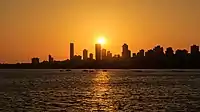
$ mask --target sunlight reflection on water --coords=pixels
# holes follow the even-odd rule
[[[92,100],[95,101],[96,104],[97,105],[92,108],[91,107],[91,111],[99,111],[103,110],[106,111],[110,111],[114,110],[114,106],[111,98],[109,98],[111,90],[110,81],[109,83],[110,77],[109,73],[105,72],[99,72],[101,73],[97,73],[95,78],[93,79],[94,81],[92,89],[93,93],[93,95]]]
[[[166,72],[162,71],[152,72],[134,72],[130,70],[111,70],[107,72],[98,71],[91,73],[85,73],[80,70],[73,70],[73,72],[59,72],[59,70],[0,70],[0,111],[4,112],[17,111],[48,111],[81,112],[99,111],[106,112],[114,112],[123,111],[127,112],[136,111],[196,111],[200,110],[200,72]]]

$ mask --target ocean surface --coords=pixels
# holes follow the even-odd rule
[[[154,111],[169,112],[175,112],[179,111],[188,112],[200,112],[200,70],[122,70],[118,70],[107,70],[109,71],[96,70],[88,72],[84,72],[81,70],[64,71],[66,70],[0,70],[0,112],[42,112],[46,111],[51,112],[126,112],[150,112]]]

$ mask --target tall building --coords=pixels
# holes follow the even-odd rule
[[[92,60],[93,60],[93,54],[91,52],[89,55],[89,59]]]
[[[159,45],[157,46],[153,49],[155,53],[157,56],[160,55],[164,54],[164,52],[163,47],[162,47]]]
[[[39,58],[32,58],[32,64],[39,64]]]
[[[95,53],[96,59],[97,61],[101,60],[101,44],[95,44]]]
[[[109,51],[107,51],[107,58],[110,59],[112,58],[112,53]]]
[[[74,56],[74,43],[70,43],[70,60],[72,60]]]
[[[102,49],[102,60],[105,60],[107,56],[107,54],[106,49]]]
[[[88,58],[88,50],[84,49],[83,52],[83,60],[87,60]]]
[[[138,57],[144,57],[145,56],[145,52],[142,48],[137,54]]]
[[[49,63],[53,63],[54,59],[50,54],[48,57]]]
[[[174,55],[174,51],[172,47],[168,47],[166,50],[165,55],[169,57],[173,56]]]
[[[199,52],[199,46],[195,45],[194,45],[192,46],[191,47],[191,54],[198,54]]]
[[[131,58],[131,52],[132,51],[128,50],[128,58]]]
[[[126,44],[125,43],[122,47],[122,58],[126,58],[124,59],[130,58],[131,54],[130,50],[128,49],[128,45]]]

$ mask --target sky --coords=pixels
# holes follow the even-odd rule
[[[150,49],[157,45],[161,45],[165,48],[170,46],[176,49],[182,49],[184,48],[189,50],[189,46],[193,44],[199,45],[200,41],[200,0],[0,0],[0,63],[30,62],[31,57],[40,57],[41,60],[47,60],[49,53],[57,60],[63,60],[69,58],[69,42],[75,42],[75,54],[79,54],[82,55],[82,50],[87,49],[94,54],[94,48],[96,41],[99,36],[104,36],[108,42],[102,46],[115,54],[121,54],[121,46],[125,43],[129,44],[129,49],[133,52],[137,52],[141,49]]]

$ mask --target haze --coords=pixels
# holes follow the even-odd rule
[[[63,60],[69,58],[69,42],[75,42],[75,54],[82,54],[82,50],[87,48],[90,52],[94,52],[94,44],[96,43],[96,39],[100,36],[104,36],[107,40],[104,46],[106,48],[117,54],[121,54],[121,47],[123,43],[127,43],[132,51],[132,52],[136,52],[140,49],[149,49],[159,44],[165,47],[171,46],[176,49],[179,48],[184,48],[188,49],[191,44],[200,44],[200,0],[0,0],[0,63],[7,62],[7,63],[26,62],[30,62],[31,57],[39,57],[45,61],[50,53],[57,60]]]

